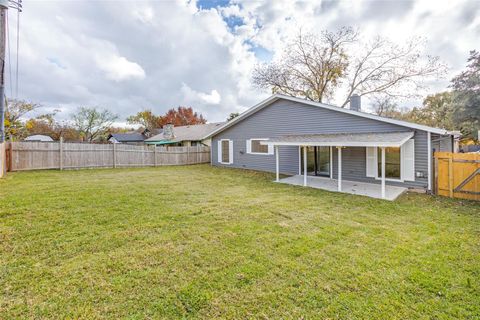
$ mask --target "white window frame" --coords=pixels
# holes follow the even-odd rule
[[[397,178],[389,178],[385,177],[386,182],[387,181],[396,182],[404,182],[403,175],[403,151],[401,147],[399,147],[400,155],[400,178],[396,179]],[[374,154],[376,167],[375,174],[375,178],[376,180],[380,180],[382,179],[381,176],[378,175],[378,153],[380,148],[379,147],[375,147],[375,156]],[[387,147],[384,148],[387,149]],[[385,152],[386,154],[386,149]]]
[[[251,147],[252,140],[263,141],[267,141],[270,139],[266,138],[252,138],[246,140],[246,152],[247,154],[260,155],[268,156],[269,155],[274,155],[274,146],[272,145],[268,145],[268,151],[267,153],[257,152],[252,152]]]
[[[218,162],[221,164],[233,164],[233,140],[229,139],[219,139],[218,142],[217,148],[219,148],[218,153],[219,157]],[[224,141],[228,141],[229,143],[229,160],[228,162],[224,162],[223,159],[223,149],[221,148]]]
[[[392,178],[385,178],[386,181],[399,182],[412,181],[416,181],[415,176],[415,139],[410,139],[401,146],[400,147],[400,179]],[[412,150],[411,158],[408,158],[412,161],[413,167],[413,180],[406,176],[405,167],[407,163],[405,157],[405,147],[408,142],[412,142],[413,149]],[[381,180],[381,174],[379,177],[378,163],[378,159],[379,147],[372,147],[374,150],[373,160],[375,164],[375,168],[374,175],[367,175],[367,177],[375,178],[377,180]],[[366,154],[366,172],[368,173],[369,162],[368,151],[367,149]]]

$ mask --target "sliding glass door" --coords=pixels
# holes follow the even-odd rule
[[[317,149],[317,171],[316,175],[325,176],[329,176],[330,174],[330,147],[326,146],[321,146],[323,147],[316,147]]]
[[[323,176],[330,176],[330,147],[326,146],[327,147],[314,146],[316,147],[307,147],[307,171],[308,175]],[[302,175],[303,173],[303,152],[302,150],[301,155],[301,161]]]

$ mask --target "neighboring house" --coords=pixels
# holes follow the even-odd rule
[[[311,181],[325,184],[334,182],[335,190],[342,191],[342,181],[352,189],[348,192],[393,199],[407,188],[416,188],[431,191],[433,180],[433,151],[452,151],[455,142],[454,135],[445,130],[378,116],[360,111],[360,97],[353,95],[349,109],[282,95],[276,94],[251,108],[236,118],[228,122],[210,134],[212,140],[211,165],[252,169],[277,173],[277,181],[279,181],[279,173],[297,176],[297,181],[306,186]],[[359,188],[369,188],[378,194],[373,194],[357,192]],[[328,179],[309,179],[323,176]]]
[[[154,145],[177,146],[195,146],[200,145],[211,146],[211,139],[207,137],[214,131],[221,127],[225,123],[221,122],[222,123],[213,123],[193,125],[181,126],[175,127],[170,124],[164,126],[162,133],[154,136],[145,140],[145,143]]]
[[[147,139],[147,137],[142,133],[135,132],[131,133],[118,133],[110,134],[108,137],[108,141],[112,143],[133,144],[143,144],[145,139]]]
[[[25,138],[24,141],[37,142],[51,142],[55,141],[49,136],[45,135],[32,135]]]

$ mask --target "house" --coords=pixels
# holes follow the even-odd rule
[[[361,112],[360,96],[352,96],[349,109],[278,94],[275,94],[246,111],[236,118],[224,124],[209,135],[212,140],[211,157],[212,165],[219,166],[252,169],[276,173],[276,181],[364,195],[392,200],[409,188],[431,191],[433,182],[432,165],[433,151],[452,151],[454,143],[454,135],[446,130],[388,118]],[[280,173],[291,176],[280,180]]]
[[[133,133],[114,133],[109,135],[107,140],[111,143],[133,144],[143,144],[145,139],[147,139],[147,136],[143,133],[135,132],[131,132]]]
[[[210,146],[211,141],[208,137],[211,133],[219,128],[225,123],[220,122],[218,123],[213,123],[193,125],[181,126],[175,127],[171,124],[165,125],[162,133],[154,136],[145,140],[145,143],[154,145],[177,146],[192,146],[203,145]]]
[[[51,142],[55,141],[49,136],[45,135],[32,135],[25,138],[24,141],[37,142]]]

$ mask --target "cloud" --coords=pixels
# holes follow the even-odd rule
[[[95,58],[98,67],[105,72],[106,77],[111,80],[118,81],[116,82],[131,79],[141,79],[145,78],[145,72],[141,66],[134,62],[129,61],[124,57],[115,55],[114,53],[109,55],[98,56]]]
[[[221,101],[221,97],[217,90],[213,89],[210,93],[211,94],[196,91],[192,89],[187,85],[183,82],[181,90],[184,95],[184,100],[192,103],[196,103],[200,102],[208,104],[218,105]]]
[[[79,106],[97,106],[109,108],[123,119],[143,108],[152,108],[157,114],[179,105],[190,105],[212,121],[224,120],[229,113],[244,110],[271,94],[256,90],[251,83],[252,70],[257,63],[277,59],[286,42],[300,29],[317,31],[348,25],[359,28],[366,37],[381,34],[400,43],[410,36],[422,35],[428,38],[426,53],[440,56],[453,67],[447,79],[434,81],[431,91],[445,90],[449,79],[464,67],[469,50],[475,49],[480,35],[480,7],[476,1],[430,1],[424,0],[394,4],[382,1],[293,1],[289,0],[261,1],[238,0],[212,2],[179,0],[174,1],[135,1],[97,2],[85,1],[25,2],[21,25],[19,97],[41,103],[47,107],[63,109],[59,116],[65,118]],[[9,62],[14,67],[16,15],[10,15],[9,20],[12,57]],[[11,92],[11,85],[7,76],[7,95]]]

